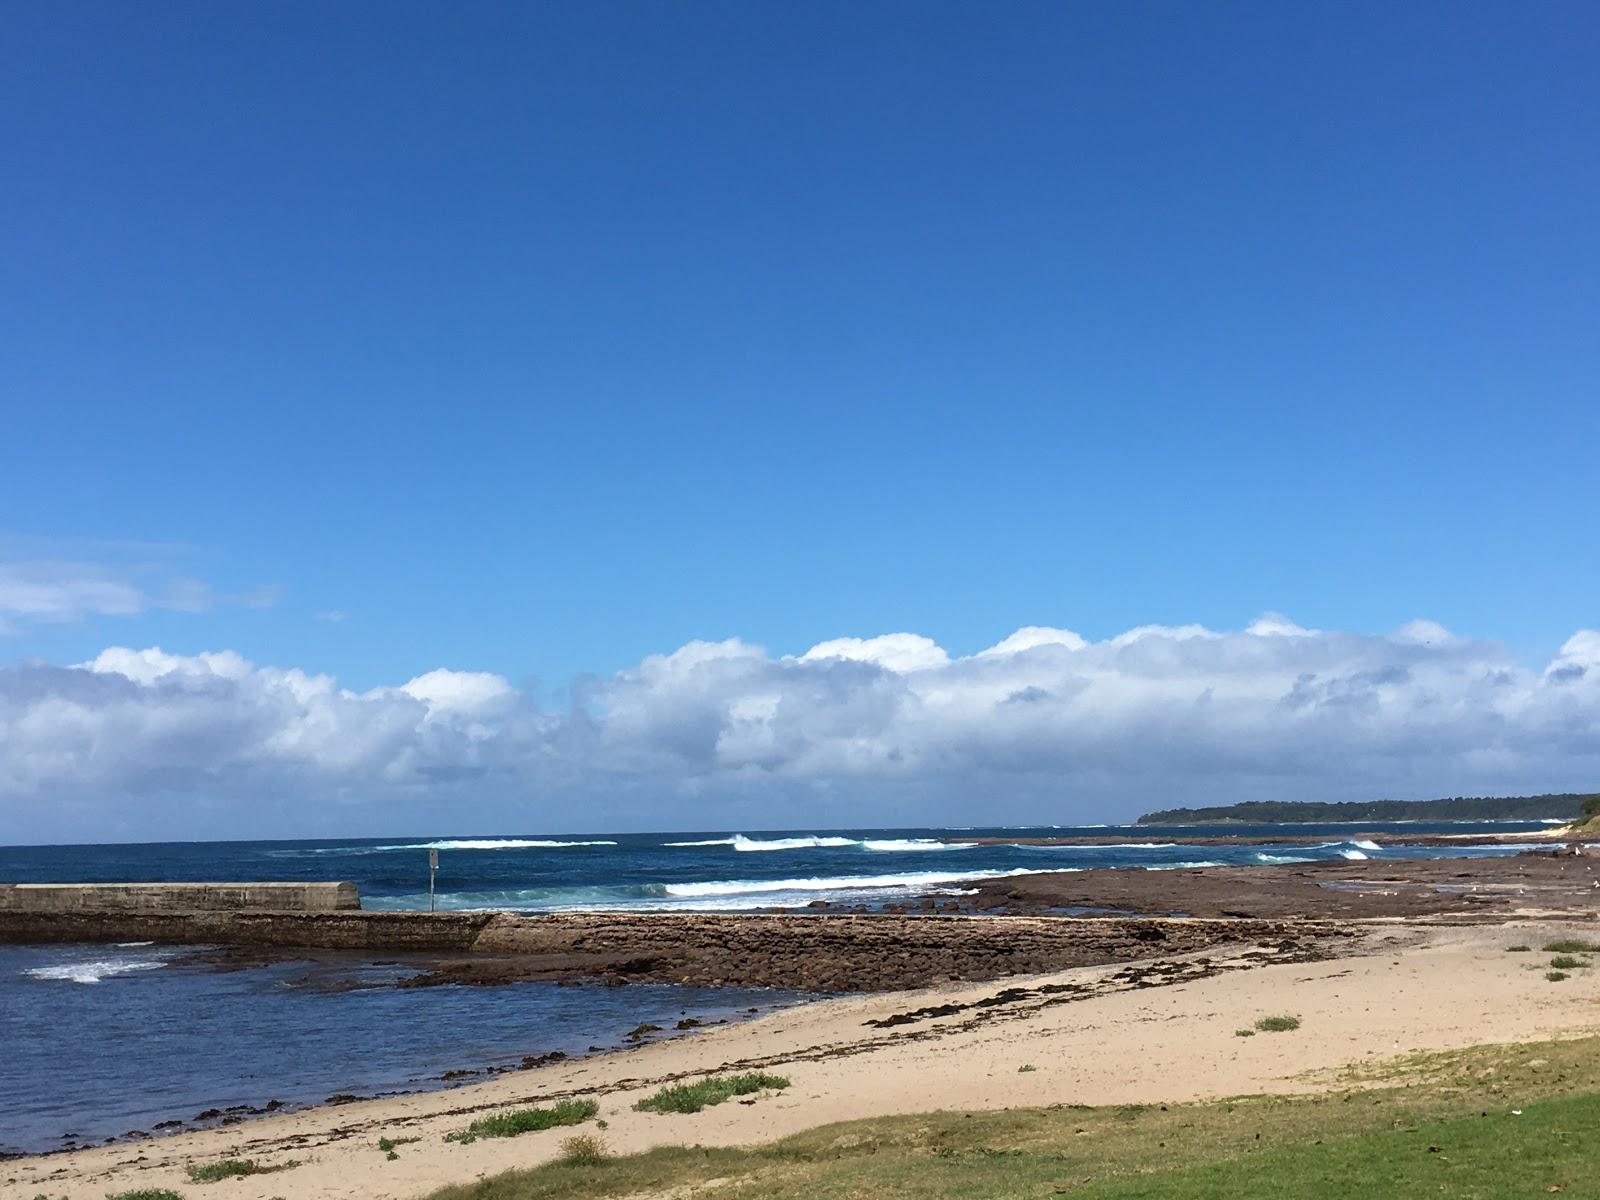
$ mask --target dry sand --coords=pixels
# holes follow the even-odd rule
[[[1271,944],[1207,950],[1139,964],[1079,968],[1044,976],[819,1002],[736,1026],[703,1030],[622,1053],[548,1066],[449,1091],[314,1109],[219,1129],[0,1164],[0,1196],[29,1200],[39,1195],[87,1200],[125,1189],[170,1187],[205,1196],[186,1181],[184,1167],[230,1157],[301,1162],[291,1170],[214,1185],[228,1200],[418,1197],[434,1187],[548,1159],[569,1129],[456,1145],[442,1135],[489,1111],[572,1096],[595,1097],[609,1126],[604,1136],[618,1152],[671,1143],[736,1144],[759,1142],[833,1121],[942,1108],[1175,1101],[1248,1093],[1301,1091],[1320,1086],[1311,1073],[1414,1051],[1600,1031],[1600,975],[1582,971],[1557,986],[1543,980],[1543,956],[1505,953],[1507,944],[1597,934],[1594,921],[1472,925],[1374,923],[1327,961],[1287,961]],[[636,1113],[631,1104],[664,1082],[704,1072],[757,1066],[790,1076],[793,1087],[746,1104],[730,1102],[689,1116]],[[1294,1033],[1238,1038],[1233,1030],[1274,1013],[1296,1013],[1304,1024]],[[390,1162],[375,1146],[379,1136],[422,1138]]]

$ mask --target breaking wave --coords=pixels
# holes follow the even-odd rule
[[[665,885],[666,895],[686,898],[720,896],[755,895],[793,891],[848,892],[889,888],[916,888],[939,883],[955,883],[1039,873],[1028,869],[1011,869],[961,873],[931,872],[773,880],[726,880]]]
[[[444,840],[418,844],[384,846],[375,848],[381,850],[409,850],[422,849],[445,850],[489,850],[580,847],[585,846],[617,846],[617,842],[613,840],[559,840],[537,839],[464,839],[460,840]]]
[[[29,969],[24,972],[26,976],[42,980],[71,982],[81,984],[97,984],[105,979],[155,969],[164,965],[162,960],[115,958],[54,965]]]
[[[663,843],[668,847],[685,847],[728,846],[740,852],[763,852],[821,848],[838,848],[862,845],[861,840],[838,836],[823,836],[815,835],[770,839],[754,839],[739,833],[729,837],[694,841]]]
[[[934,852],[974,848],[978,843],[948,842],[935,838],[858,839],[835,835],[807,835],[762,839],[736,834],[727,837],[662,843],[667,847],[680,848],[726,846],[741,852],[766,852],[810,849],[858,847],[870,852]]]
[[[800,905],[819,898],[832,899],[860,898],[869,900],[997,878],[1040,873],[1033,869],[970,871],[966,872],[919,872],[762,880],[743,879],[542,888],[492,889],[442,893],[437,896],[438,908],[453,910],[592,911],[636,910],[745,910],[757,907]],[[367,907],[411,909],[427,905],[427,894],[374,898]]]
[[[934,852],[969,849],[975,848],[980,844],[969,842],[946,842],[935,839],[914,838],[908,839],[867,840],[860,843],[865,850],[876,852]]]

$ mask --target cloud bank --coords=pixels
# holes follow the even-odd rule
[[[1241,631],[1148,626],[1093,643],[1068,630],[1028,626],[973,656],[953,656],[930,639],[909,633],[830,639],[797,656],[777,656],[742,640],[692,643],[580,688],[562,709],[543,708],[499,675],[438,669],[396,686],[354,692],[327,675],[254,664],[229,651],[189,656],[114,647],[74,667],[27,663],[0,669],[0,841],[412,832],[499,832],[1125,820],[1148,806],[1253,799],[1327,799],[1584,789],[1600,780],[1600,630],[1579,630],[1542,669],[1518,664],[1500,647],[1418,620],[1386,636],[1311,630],[1270,614]]]

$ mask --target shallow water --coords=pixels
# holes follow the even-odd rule
[[[0,947],[0,1150],[15,1153],[89,1144],[213,1109],[316,1103],[340,1093],[363,1095],[439,1087],[446,1070],[517,1066],[524,1056],[623,1046],[625,1034],[644,1021],[670,1029],[685,1016],[709,1023],[798,1002],[801,994],[764,990],[636,985],[620,988],[523,983],[494,987],[367,988],[336,990],[351,982],[378,982],[407,972],[405,965],[375,966],[331,959],[226,970],[187,960],[187,949],[151,946]]]

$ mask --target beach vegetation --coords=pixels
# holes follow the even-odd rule
[[[1280,1032],[1297,1030],[1301,1024],[1300,1017],[1291,1015],[1276,1015],[1260,1018],[1254,1024],[1254,1028],[1261,1032]]]
[[[1251,1037],[1255,1036],[1256,1032],[1254,1028],[1245,1027],[1235,1030],[1235,1036],[1245,1038]]]
[[[1531,946],[1524,944],[1514,944],[1506,948],[1508,952],[1521,953],[1531,951]]]
[[[610,1156],[609,1147],[603,1138],[592,1135],[575,1135],[565,1138],[560,1144],[560,1151],[557,1161],[566,1166],[592,1166],[605,1162]]]
[[[415,1143],[421,1140],[418,1136],[413,1136],[395,1138],[381,1137],[377,1143],[377,1148],[382,1151],[391,1152],[400,1146]]]
[[[107,1200],[184,1200],[183,1194],[167,1189],[140,1189],[107,1195]],[[50,1200],[47,1196],[41,1194],[33,1200]]]
[[[1574,954],[1579,953],[1593,953],[1600,952],[1600,942],[1596,942],[1570,938],[1549,942],[1542,947],[1545,952]]]
[[[282,1163],[265,1165],[249,1159],[229,1159],[207,1164],[191,1165],[186,1169],[190,1181],[197,1184],[218,1182],[225,1179],[272,1173],[289,1169],[300,1164],[295,1160],[288,1160]]]
[[[1018,1067],[1018,1073],[1030,1073],[1036,1071],[1036,1067],[1031,1064],[1024,1064]]]
[[[1569,955],[1555,955],[1549,962],[1549,967],[1560,970],[1573,970],[1587,967],[1591,964],[1585,960]]]
[[[1566,980],[1570,977],[1566,972],[1559,970],[1550,970],[1545,973],[1546,980],[1553,982],[1558,982]]]
[[[753,1148],[677,1146],[609,1158],[576,1171],[559,1162],[497,1175],[435,1193],[429,1200],[575,1200],[674,1193],[706,1200],[846,1200],[867,1196],[898,1200],[1069,1195],[1084,1200],[1340,1200],[1351,1196],[1428,1196],[1443,1200],[1542,1195],[1559,1190],[1581,1195],[1592,1176],[1592,1142],[1583,1132],[1600,1126],[1600,1037],[1591,1037],[1410,1056],[1340,1072],[1331,1091],[1295,1096],[1254,1096],[1194,1104],[1045,1108],[927,1113],[834,1124]]]
[[[468,1145],[479,1138],[508,1137],[563,1126],[577,1125],[594,1117],[598,1112],[598,1104],[592,1100],[569,1100],[560,1101],[548,1107],[533,1107],[494,1114],[474,1121],[463,1130],[447,1134],[444,1140]]]
[[[735,1075],[709,1077],[694,1083],[669,1085],[635,1104],[636,1110],[665,1113],[694,1113],[732,1098],[768,1090],[779,1090],[790,1086],[790,1080],[785,1077],[756,1072]]]

